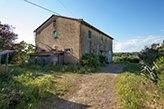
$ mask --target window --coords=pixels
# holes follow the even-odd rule
[[[65,53],[68,54],[73,54],[73,49],[71,48],[67,49],[65,49]]]
[[[103,41],[103,37],[101,35],[101,39],[100,41],[102,44]]]
[[[53,33],[53,37],[56,38],[57,36],[57,32],[55,30]]]
[[[56,20],[54,20],[53,25],[54,26],[56,26]]]
[[[91,39],[92,37],[91,38],[92,35],[90,30],[88,30],[88,38]]]

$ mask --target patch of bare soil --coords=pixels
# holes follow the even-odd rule
[[[118,97],[115,90],[115,82],[117,78],[122,71],[122,66],[118,64],[110,64],[105,67],[100,68],[100,69],[99,73],[94,74],[90,75],[85,75],[78,77],[74,75],[70,74],[66,74],[65,76],[61,76],[61,79],[69,79],[74,81],[75,82],[74,86],[70,89],[68,93],[64,94],[66,95],[62,97],[61,96],[59,100],[55,100],[51,106],[50,108],[53,109],[94,109],[98,108],[99,109],[116,109],[120,107],[118,100]]]

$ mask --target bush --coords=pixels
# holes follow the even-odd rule
[[[126,56],[128,57],[123,56],[121,57],[113,57],[113,61],[116,62],[128,62],[139,63],[140,61],[141,60],[137,57],[139,56]]]
[[[160,58],[158,57],[164,56],[164,39],[162,44],[157,43],[159,44],[157,44],[153,43],[150,47],[145,46],[145,47],[138,55],[140,59],[144,61],[144,63],[150,66],[153,66],[153,62],[155,62],[157,58],[158,59]]]
[[[108,63],[107,58],[106,56],[102,55],[100,55],[99,58],[100,63],[106,63],[107,64]]]
[[[153,66],[153,62],[157,59],[158,59],[160,55],[159,54],[158,50],[157,49],[153,49],[148,47],[144,47],[146,48],[144,49],[140,52],[138,56],[139,56],[140,59],[144,61],[144,63],[150,66]]]
[[[140,61],[138,58],[134,58],[133,61],[135,63],[139,63]]]
[[[81,63],[84,67],[86,65],[90,67],[98,68],[100,65],[99,58],[96,54],[90,53],[92,54],[85,53],[87,54],[84,54],[81,60]]]

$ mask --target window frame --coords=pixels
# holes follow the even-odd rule
[[[53,31],[53,38],[57,38],[57,31]],[[56,34],[54,35],[54,34]],[[55,37],[54,37],[55,36]]]
[[[92,31],[90,30],[88,30],[88,39],[91,40],[92,38]]]
[[[103,36],[101,36],[100,41],[102,44],[103,42]]]

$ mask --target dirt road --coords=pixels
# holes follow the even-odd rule
[[[94,109],[98,108],[99,109],[115,109],[119,108],[118,97],[115,91],[115,81],[119,75],[122,71],[122,66],[118,64],[110,64],[105,67],[101,67],[99,73],[94,74],[90,75],[84,75],[80,77],[71,77],[69,73],[65,76],[61,78],[65,79],[72,78],[72,80],[77,80],[76,83],[77,83],[74,87],[74,89],[69,91],[69,93],[68,93],[59,100],[54,102],[54,105],[51,106],[52,109]]]

